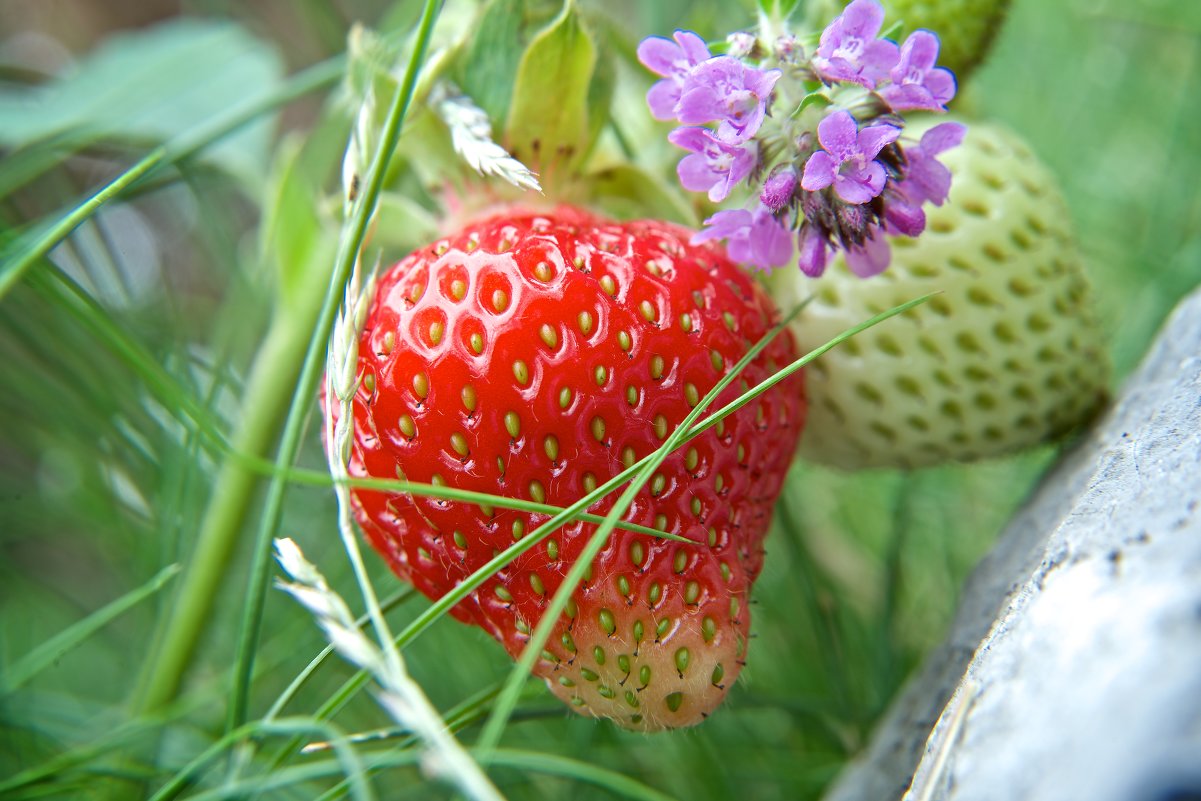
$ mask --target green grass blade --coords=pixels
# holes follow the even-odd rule
[[[106,625],[130,609],[160,591],[181,570],[178,564],[172,564],[162,570],[149,581],[66,628],[58,634],[35,648],[8,668],[0,682],[0,694],[11,692],[33,678],[42,670],[90,637]]]
[[[669,796],[633,779],[602,767],[564,757],[511,749],[497,749],[488,756],[490,765],[560,777],[605,788],[621,797],[642,801],[676,801]],[[318,760],[305,765],[277,771],[265,776],[237,781],[216,789],[191,796],[191,801],[218,801],[274,791],[283,791],[303,783],[336,776],[345,771],[340,760]],[[389,752],[364,754],[361,759],[367,773],[376,773],[385,769],[420,765],[421,754],[417,751]],[[149,801],[166,801],[174,796],[156,795]]]
[[[319,667],[334,653],[333,645],[327,645],[320,653],[309,662],[285,689],[273,704],[264,717],[267,722],[279,717],[285,707]],[[396,592],[390,597],[381,602],[381,608],[386,612],[405,602],[417,594],[414,588],[407,588]],[[369,621],[366,615],[361,615],[355,622],[361,628]]]
[[[559,776],[583,784],[590,784],[609,791],[615,795],[637,801],[677,801],[671,797],[627,776],[591,763],[545,753],[508,749],[493,752],[490,763],[524,771]]]
[[[197,402],[193,394],[179,383],[147,350],[116,323],[104,308],[70,277],[55,266],[47,263],[46,268],[31,278],[31,284],[38,293],[65,311],[91,333],[138,376],[155,398],[184,425],[199,431],[212,443],[225,448],[229,447],[219,423],[207,409]]]
[[[161,164],[166,154],[165,147],[158,147],[133,166],[57,221],[39,225],[13,244],[0,262],[0,302],[23,275],[56,245],[113,198]]]
[[[307,718],[290,718],[267,722],[252,722],[229,732],[195,757],[152,795],[148,801],[168,801],[176,797],[206,769],[243,739],[254,736],[316,733],[327,738],[337,758],[330,761],[330,768],[347,775],[352,797],[365,801],[373,797],[366,780],[366,769],[361,759],[342,731],[328,722],[313,721]],[[238,782],[227,782],[224,788],[214,791],[217,797],[231,797],[241,794],[237,792],[225,795]]]

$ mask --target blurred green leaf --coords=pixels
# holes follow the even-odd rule
[[[513,95],[514,79],[521,61],[521,51],[518,46],[522,32],[522,0],[491,0],[480,16],[476,33],[463,52],[457,72],[457,80],[460,86],[488,115],[493,122],[504,119]]]
[[[320,194],[304,158],[305,151],[300,137],[289,137],[279,146],[264,208],[264,222],[261,229],[263,251],[276,270],[283,308],[291,310],[312,304],[313,286],[323,283],[331,268],[335,247],[332,236],[319,215],[317,205]]]
[[[774,19],[784,20],[788,18],[797,8],[800,4],[800,0],[759,0],[759,6],[763,13]]]
[[[0,145],[17,148],[70,131],[100,138],[120,136],[166,140],[193,130],[250,94],[262,93],[280,82],[283,66],[276,49],[234,24],[181,19],[133,33],[125,33],[109,38],[62,77],[33,89],[4,88],[0,93]],[[266,117],[206,152],[204,156],[245,180],[258,180],[268,159],[272,121]]]
[[[585,193],[591,203],[596,204],[615,216],[624,219],[643,217],[672,220],[695,228],[699,221],[694,210],[681,195],[649,172],[633,165],[621,164],[600,170],[585,177]]]
[[[571,164],[588,150],[588,95],[596,59],[596,48],[590,35],[583,28],[574,0],[566,0],[561,14],[551,25],[534,38],[521,60],[506,129],[505,143],[513,155],[547,179],[550,165],[556,162]]]
[[[392,40],[382,37],[374,31],[361,25],[355,25],[348,36],[348,54],[347,83],[356,104],[361,104],[369,91],[374,92],[377,99],[387,97],[395,91],[396,81],[391,72],[400,59],[400,49]]]
[[[612,57],[611,44],[606,37],[601,37],[598,42],[598,56],[593,74],[589,83],[587,99],[588,136],[587,141],[589,148],[594,146],[605,127],[611,123],[612,117],[610,112],[616,92],[618,80],[618,73],[616,65],[616,59]]]
[[[377,209],[377,221],[369,248],[382,247],[391,252],[407,253],[437,238],[439,231],[438,220],[433,213],[408,196],[395,192],[381,192]]]

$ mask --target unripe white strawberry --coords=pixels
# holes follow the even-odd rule
[[[810,417],[800,452],[809,460],[844,468],[909,467],[994,456],[1056,438],[1092,414],[1104,400],[1108,367],[1100,331],[1063,199],[1047,169],[1015,135],[990,123],[971,123],[964,144],[940,156],[955,176],[947,204],[928,208],[928,227],[919,238],[891,237],[892,263],[881,275],[865,280],[849,273],[841,256],[821,279],[810,279],[790,268],[772,276],[783,304],[816,295],[794,326],[802,350],[809,350],[873,315],[918,296],[941,289],[942,294],[903,315],[860,334],[814,362],[808,370]]]

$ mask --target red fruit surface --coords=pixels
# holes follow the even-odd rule
[[[544,213],[513,213],[474,224],[407,257],[381,277],[361,336],[351,475],[425,482],[566,506],[658,447],[705,393],[775,324],[778,314],[765,292],[715,246],[691,246],[689,230],[657,221],[614,223],[571,207]],[[749,628],[748,592],[763,563],[762,541],[801,430],[805,411],[798,374],[673,453],[635,500],[625,520],[688,537],[692,545],[617,529],[576,592],[535,670],[558,696],[579,710],[643,731],[695,724],[717,706],[743,665]],[[548,516],[378,491],[355,491],[357,517],[371,542],[398,574],[433,599],[441,596]],[[516,658],[595,526],[577,522],[559,530],[514,561],[452,610],[455,617],[489,631]],[[785,331],[742,373],[751,387],[796,358],[792,337]],[[711,409],[734,398],[744,386],[736,380]],[[589,510],[604,515],[617,497],[614,493]]]

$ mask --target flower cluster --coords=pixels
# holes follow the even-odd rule
[[[662,78],[648,91],[647,100],[654,118],[682,123],[668,138],[689,153],[678,164],[678,176],[685,189],[706,193],[711,201],[721,203],[743,182],[755,191],[743,208],[717,211],[693,240],[725,239],[733,259],[767,271],[798,258],[798,266],[807,276],[821,276],[834,250],[844,250],[850,270],[865,278],[885,270],[891,253],[885,235],[919,236],[925,228],[924,203],[942,204],[948,196],[952,175],[936,156],[960,143],[966,131],[959,123],[944,122],[925,131],[918,140],[904,134],[903,111],[945,111],[957,88],[952,72],[936,65],[940,40],[930,31],[916,30],[900,45],[879,36],[885,13],[878,0],[854,0],[823,31],[812,53],[806,53],[802,40],[787,33],[731,35],[725,55],[715,55],[696,33],[678,30],[672,39],[646,38],[637,49],[640,62]]]

